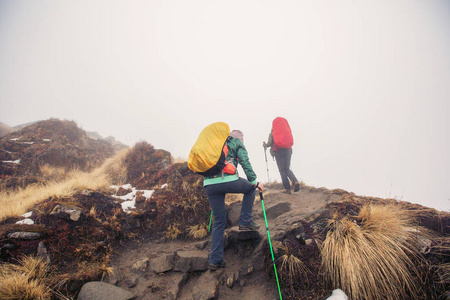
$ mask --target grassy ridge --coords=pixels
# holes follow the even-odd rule
[[[72,171],[66,172],[58,168],[46,166],[41,168],[41,172],[50,179],[45,184],[37,185],[32,185],[15,191],[3,192],[0,193],[0,207],[3,207],[0,211],[0,221],[10,217],[17,217],[25,213],[35,205],[51,197],[68,197],[76,191],[87,189],[96,191],[104,189],[113,183],[118,184],[124,183],[126,176],[123,161],[129,150],[126,149],[119,152],[113,157],[106,160],[102,166],[90,172]]]

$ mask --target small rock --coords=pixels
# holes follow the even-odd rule
[[[50,214],[55,215],[62,218],[66,218],[68,216],[70,220],[74,221],[78,221],[81,216],[82,212],[81,209],[77,208],[72,208],[62,205],[56,205]]]
[[[234,284],[234,277],[232,276],[230,277],[228,277],[226,281],[226,283],[227,287],[232,288]]]
[[[115,270],[103,279],[103,282],[114,285],[117,285],[119,281],[118,276],[116,276],[116,274]]]
[[[195,247],[201,250],[203,250],[206,246],[208,243],[208,241],[202,241],[204,242],[200,242],[196,244],[195,243]]]
[[[239,285],[240,287],[244,287],[245,285],[245,280],[244,279],[240,279],[239,281]]]
[[[305,241],[305,245],[308,246],[314,241],[311,239],[306,239]]]
[[[44,243],[43,241],[40,241],[37,250],[37,256],[42,258],[42,259],[48,263],[50,263],[51,260]]]
[[[83,285],[78,296],[77,300],[128,300],[134,299],[137,297],[131,292],[121,288],[107,283],[94,281],[95,282],[89,282]]]
[[[240,269],[240,274],[243,276],[248,275],[254,272],[254,268],[252,264],[251,263],[247,263],[243,265]]]
[[[172,299],[174,300],[178,298],[180,291],[182,287],[187,281],[189,277],[188,273],[175,273],[171,278],[172,285],[169,288],[165,296],[166,299]]]
[[[138,282],[139,277],[135,275],[131,275],[131,276],[124,279],[123,282],[128,288],[132,288],[136,286]]]
[[[218,298],[219,289],[219,285],[218,274],[221,272],[205,272],[198,280],[196,284],[192,289],[192,295],[194,300],[209,300]]]
[[[208,253],[199,251],[177,251],[175,257],[175,261],[173,270],[176,271],[186,272],[197,271],[204,271],[208,269],[209,263],[208,259],[209,257]]]
[[[149,261],[149,259],[147,258],[140,260],[134,263],[131,267],[131,271],[137,274],[142,274],[146,272]]]
[[[149,269],[154,272],[157,273],[161,273],[169,271],[173,269],[174,254],[167,254],[150,260],[149,263]]]
[[[36,232],[16,232],[8,234],[8,238],[14,239],[31,240],[37,239],[42,237],[43,235],[42,233]]]
[[[242,240],[258,239],[261,237],[260,233],[257,231],[241,231],[238,226],[235,226],[230,229],[226,230],[226,232],[229,238],[233,238],[237,240],[244,241]]]
[[[227,278],[225,284],[226,282],[227,287],[231,288],[233,287],[235,283],[239,281],[239,273],[237,270]]]

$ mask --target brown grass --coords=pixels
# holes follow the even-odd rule
[[[165,237],[169,240],[174,240],[181,234],[180,225],[175,223],[175,224],[170,225],[165,232]]]
[[[123,159],[128,151],[126,149],[117,153],[114,157],[107,159],[102,166],[90,172],[71,171],[67,173],[63,173],[59,168],[43,167],[41,170],[53,179],[44,185],[34,185],[12,192],[1,192],[0,195],[0,221],[8,217],[12,217],[19,216],[26,212],[35,205],[51,197],[68,197],[77,192],[85,189],[94,190],[106,189],[113,182],[122,182],[126,177],[126,172],[123,165]]]
[[[414,275],[418,273],[414,260],[420,258],[415,245],[415,232],[411,231],[414,221],[411,213],[401,209],[395,205],[366,205],[360,211],[356,218],[334,216],[328,223],[328,232],[322,246],[321,252],[322,260],[322,267],[326,277],[332,284],[334,288],[341,288],[353,299],[404,299],[407,292],[414,299],[418,298],[419,285],[416,281]]]
[[[0,299],[50,299],[51,295],[51,290],[48,285],[47,275],[48,271],[48,264],[42,259],[29,256],[25,256],[20,260],[18,265],[6,263],[6,264],[0,265]]]
[[[206,224],[202,224],[200,225],[195,225],[188,227],[188,236],[194,239],[201,239],[208,235],[208,228]]]
[[[300,279],[304,280],[308,280],[308,273],[310,272],[305,265],[299,258],[292,254],[288,246],[283,245],[282,247],[284,253],[281,257],[276,260],[280,265],[279,271],[281,279],[288,282],[290,286],[291,291],[293,291],[293,287],[295,282]]]

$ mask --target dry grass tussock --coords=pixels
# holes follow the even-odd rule
[[[341,288],[348,294],[350,299],[404,299],[407,292],[412,299],[419,298],[420,285],[416,280],[417,269],[415,260],[419,258],[415,243],[415,235],[418,233],[411,229],[414,224],[413,214],[392,204],[390,205],[367,205],[363,207],[355,218],[334,216],[328,223],[328,231],[321,250],[322,266],[326,278],[332,283],[334,288]]]
[[[279,271],[281,279],[289,283],[291,291],[294,289],[293,286],[294,282],[301,280],[308,281],[308,275],[310,272],[303,262],[291,252],[288,246],[282,245],[284,253],[277,261],[280,266]]]
[[[51,197],[68,197],[76,191],[87,189],[94,190],[100,190],[108,187],[113,183],[123,182],[126,177],[125,169],[123,165],[123,159],[127,152],[127,149],[119,152],[113,157],[106,160],[102,166],[90,172],[72,171],[64,173],[57,169],[53,170],[49,167],[44,167],[44,174],[54,178],[43,185],[34,185],[12,192],[0,192],[0,206],[2,209],[0,212],[0,221],[8,217],[12,217],[19,216],[23,214],[36,204]]]
[[[188,227],[188,236],[194,239],[201,239],[208,235],[208,228],[206,224],[201,224],[199,225],[195,225]]]
[[[19,262],[19,264],[9,264],[9,263],[0,265],[0,299],[50,299],[52,293],[49,287],[48,272],[49,268],[47,263],[42,259],[29,256],[24,256]]]

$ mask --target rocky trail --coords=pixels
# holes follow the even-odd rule
[[[113,275],[105,279],[105,283],[93,283],[85,285],[77,299],[93,299],[101,293],[109,294],[108,299],[234,299],[246,299],[271,300],[279,298],[275,277],[268,275],[267,265],[264,261],[267,256],[267,234],[264,224],[264,218],[260,198],[257,194],[253,209],[254,221],[262,225],[258,232],[239,232],[235,226],[238,224],[241,202],[237,201],[228,205],[228,223],[225,233],[225,253],[226,267],[213,272],[208,270],[208,260],[210,235],[199,241],[164,241],[164,239],[143,241],[116,254],[111,265],[114,271]],[[286,194],[274,189],[264,191],[264,203],[272,242],[275,246],[289,230],[298,230],[300,221],[314,216],[326,203],[339,200],[341,195],[315,189],[303,188],[296,193]],[[111,292],[103,289],[113,288],[115,297],[111,297]],[[303,238],[308,243],[314,242],[305,235]],[[298,234],[306,234],[300,230]]]

